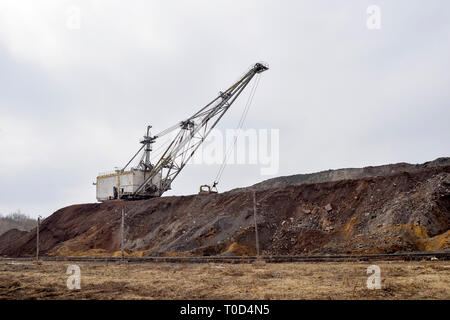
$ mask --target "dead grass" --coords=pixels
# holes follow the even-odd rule
[[[450,263],[438,261],[433,262],[391,263],[373,262],[381,267],[382,290],[369,290],[366,286],[368,263],[304,263],[272,264],[261,262],[253,264],[172,264],[165,263],[123,264],[78,263],[81,269],[81,290],[68,290],[66,286],[68,262],[43,262],[39,264],[31,262],[1,262],[0,263],[0,299],[7,299],[450,299]]]

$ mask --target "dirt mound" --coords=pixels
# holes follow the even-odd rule
[[[119,246],[120,242],[119,236],[112,233],[102,233],[104,229],[110,226],[112,229],[117,228],[116,221],[113,221],[118,217],[116,211],[123,205],[119,202],[110,202],[102,204],[85,204],[75,205],[60,209],[41,222],[40,231],[40,246],[41,252],[46,253],[65,245],[65,242],[76,242],[77,239],[83,240],[88,243],[85,250],[101,248],[110,251]],[[2,247],[7,247],[0,251],[0,254],[14,256],[26,255],[34,252],[36,248],[36,230],[34,229],[13,242],[7,243],[3,243]],[[100,228],[102,229],[99,233],[95,232]]]
[[[16,229],[9,229],[11,230],[7,231],[0,235],[0,253],[4,250],[8,249],[8,247],[16,243],[18,239],[19,239],[23,236],[29,232],[25,231],[24,231]]]
[[[367,253],[427,250],[439,250],[450,248],[450,166],[429,166],[409,172],[402,172],[376,177],[309,184],[292,185],[280,188],[264,189],[256,192],[258,229],[261,253],[266,254],[340,253]],[[58,255],[119,255],[121,209],[123,205],[126,211],[125,226],[125,248],[128,255],[172,255],[176,256],[197,255],[250,255],[256,253],[255,246],[252,191],[245,191],[219,194],[166,197],[140,201],[76,205],[61,209],[43,221],[41,228],[41,246],[43,254]],[[31,232],[13,240],[2,240],[0,254],[11,256],[33,255],[35,251],[35,232]]]
[[[260,190],[285,187],[286,186],[293,185],[317,183],[353,179],[360,179],[372,177],[393,175],[402,172],[416,172],[425,168],[429,168],[443,166],[450,166],[450,158],[446,157],[442,157],[432,161],[426,162],[422,164],[415,164],[401,163],[377,166],[372,166],[361,168],[351,168],[331,170],[308,174],[299,174],[295,175],[278,177],[266,180],[246,188],[235,189],[234,191],[242,191],[246,189],[256,190]]]

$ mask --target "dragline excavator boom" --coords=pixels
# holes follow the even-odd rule
[[[255,76],[267,70],[268,66],[262,63],[256,63],[237,81],[226,90],[219,93],[217,97],[190,117],[167,129],[157,134],[152,136],[150,132],[151,126],[148,126],[146,134],[141,141],[142,146],[123,168],[115,171],[114,173],[97,176],[97,199],[101,201],[116,199],[141,199],[160,196],[166,191],[171,189],[171,184],[194,154],[199,147],[235,101]],[[154,165],[150,161],[150,155],[153,144],[159,137],[178,130],[158,161]],[[126,169],[140,153],[142,153],[141,159],[137,167]]]

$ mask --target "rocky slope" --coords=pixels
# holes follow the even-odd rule
[[[383,168],[387,174],[369,177],[316,183],[304,183],[268,188],[256,188],[258,229],[261,249],[266,254],[347,253],[370,253],[427,250],[442,250],[450,247],[450,165],[432,165],[407,167]],[[132,255],[250,255],[255,253],[255,242],[253,212],[253,192],[251,188],[219,194],[168,197],[132,202],[115,202],[76,205],[61,209],[43,221],[40,234],[42,253],[52,255],[117,255],[120,248],[120,212],[123,207],[126,213],[126,252]],[[0,236],[0,254],[6,256],[21,256],[35,254],[35,230],[24,234]]]
[[[235,189],[235,191],[250,190],[259,190],[284,187],[290,185],[296,185],[308,183],[319,183],[323,182],[344,180],[351,179],[360,179],[364,178],[391,175],[402,172],[416,172],[426,168],[445,166],[450,166],[450,157],[443,157],[432,161],[426,162],[422,164],[416,164],[400,163],[377,166],[372,166],[361,168],[349,168],[333,170],[328,170],[315,173],[305,174],[299,174],[295,175],[278,177],[266,180],[256,184],[250,187]]]

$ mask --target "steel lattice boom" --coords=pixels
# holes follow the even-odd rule
[[[205,140],[208,135],[247,86],[254,76],[267,70],[267,66],[261,63],[257,63],[236,82],[225,91],[220,93],[217,97],[190,117],[174,126],[154,136],[150,136],[150,126],[148,127],[146,135],[141,142],[143,145],[133,157],[118,174],[123,173],[136,156],[144,149],[138,168],[145,173],[143,181],[133,192],[122,192],[119,186],[118,197],[113,198],[133,199],[137,199],[161,196],[166,191],[171,189],[171,184],[194,154],[199,147]],[[150,162],[149,154],[152,149],[151,147],[155,140],[164,135],[178,129],[178,131],[158,161],[153,166]]]

